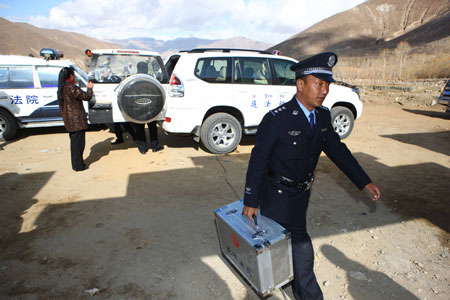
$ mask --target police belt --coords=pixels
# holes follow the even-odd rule
[[[288,178],[278,173],[271,169],[269,169],[267,175],[279,183],[286,186],[295,188],[304,191],[306,191],[310,189],[314,181],[314,176],[311,176],[308,180],[304,181],[301,181]]]

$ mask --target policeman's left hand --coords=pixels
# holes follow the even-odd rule
[[[379,188],[376,184],[372,183],[370,183],[366,185],[365,188],[372,196],[372,201],[375,201],[379,199],[381,195],[380,189]]]

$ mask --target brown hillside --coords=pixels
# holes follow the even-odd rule
[[[334,51],[343,56],[355,56],[376,55],[384,49],[395,49],[400,42],[405,41],[409,43],[415,52],[422,52],[428,54],[439,52],[448,53],[450,49],[450,0],[370,0],[362,4],[326,19],[312,26],[306,30],[271,48],[280,50],[285,55],[300,58],[323,51]]]
[[[103,41],[80,34],[71,32],[66,32],[58,30],[40,28],[24,23],[14,23],[0,17],[0,54],[26,55],[31,54],[38,57],[41,48],[54,48],[63,51],[64,57],[73,61],[81,67],[84,56],[84,50],[87,48],[95,49],[100,48],[120,48],[115,44]]]

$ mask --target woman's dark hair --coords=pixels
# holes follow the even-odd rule
[[[74,71],[73,69],[68,67],[63,67],[65,68],[62,68],[59,74],[58,82],[58,86],[57,95],[58,101],[62,106],[63,102],[63,89],[67,79],[69,79],[70,75],[74,75]]]

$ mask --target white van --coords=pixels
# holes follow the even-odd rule
[[[168,105],[163,129],[169,133],[186,133],[194,135],[196,142],[200,140],[211,153],[228,153],[234,150],[241,140],[242,132],[246,134],[254,134],[264,115],[271,109],[291,100],[296,91],[296,85],[295,73],[289,69],[297,61],[291,58],[272,54],[264,51],[215,48],[217,49],[196,49],[180,52],[169,57],[166,61],[165,65],[170,77],[167,101]],[[362,114],[362,106],[357,89],[339,85],[332,84],[323,105],[330,108],[334,130],[343,138],[347,137],[353,129],[354,121]]]

